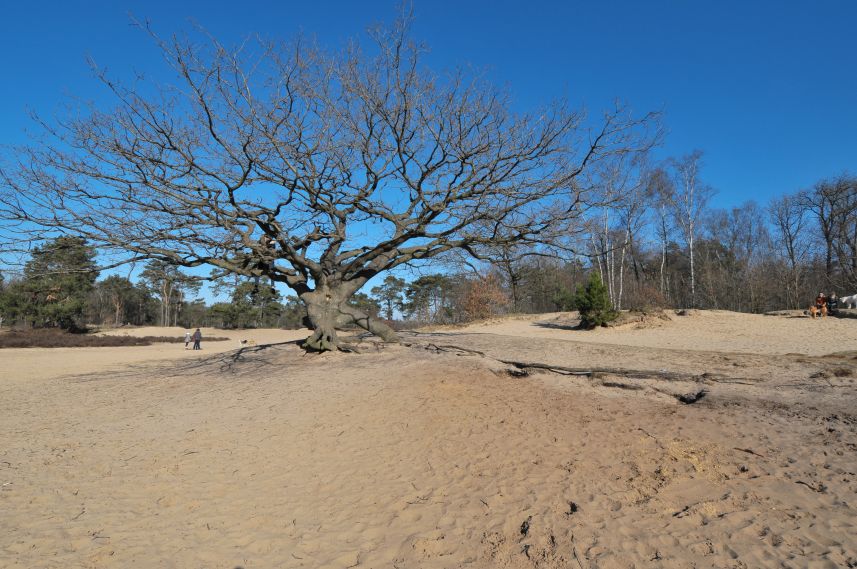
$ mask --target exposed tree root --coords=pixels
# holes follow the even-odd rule
[[[637,370],[617,368],[576,368],[536,362],[526,362],[496,358],[487,355],[481,351],[454,345],[429,343],[403,343],[404,346],[429,350],[436,353],[443,352],[455,353],[459,355],[475,355],[493,360],[512,367],[511,374],[519,376],[528,376],[531,370],[536,370],[570,376],[583,376],[591,378],[597,378],[602,375],[607,375],[635,379],[659,379],[669,381],[681,381],[698,383],[711,381],[717,377],[710,373],[698,374],[649,370]],[[650,386],[645,386],[654,391],[673,397],[683,404],[693,404],[702,399],[709,392],[704,388],[685,393],[675,393]],[[602,386],[636,390],[644,387],[631,384],[625,384],[614,382],[603,382]]]
[[[707,394],[707,390],[701,389],[695,392],[686,394],[672,394],[676,399],[682,403],[687,404],[692,404],[700,400]]]
[[[536,362],[527,362],[497,358],[487,355],[483,352],[476,350],[454,345],[445,345],[430,343],[426,344],[418,343],[402,343],[408,347],[414,347],[439,352],[459,353],[461,355],[478,355],[511,366],[521,371],[534,370],[542,370],[564,375],[596,377],[600,375],[608,375],[638,379],[649,379],[654,378],[672,381],[682,381],[705,382],[719,377],[709,373],[701,374],[693,374],[677,372],[600,367],[596,368],[576,368]]]
[[[320,352],[336,350],[338,347],[338,343],[335,338],[335,337],[325,333],[320,330],[316,330],[302,345],[303,348],[309,351],[315,351]]]

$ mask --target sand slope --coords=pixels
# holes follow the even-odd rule
[[[365,346],[361,354],[305,355],[292,343],[140,364],[138,348],[123,348],[129,365],[113,354],[113,367],[69,376],[0,381],[0,567],[475,567],[539,568],[682,567],[857,567],[857,436],[855,359],[776,355],[775,342],[741,352],[672,345],[635,346],[648,339],[637,330],[604,330],[592,336],[537,325],[539,318],[405,336],[406,346]],[[630,379],[605,373],[593,378],[534,371],[515,377],[497,359],[550,363],[559,366],[652,370],[652,377]],[[697,317],[710,332],[694,332],[717,348],[731,340],[718,337],[736,316],[722,313]],[[692,406],[679,403],[671,394],[705,388],[707,395]],[[660,327],[687,341],[690,318]],[[663,369],[687,374],[683,380],[657,378]],[[756,317],[773,323],[766,333],[776,335],[778,317]],[[43,350],[42,359],[66,358]],[[482,352],[484,357],[451,346]]]
[[[581,342],[683,350],[770,354],[798,353],[812,355],[821,355],[839,351],[857,349],[857,318],[823,318],[813,319],[796,314],[787,316],[769,316],[713,310],[708,311],[691,311],[691,316],[679,316],[673,311],[664,311],[662,318],[649,318],[639,325],[627,325],[620,328],[601,328],[589,331],[581,331],[570,329],[578,323],[575,313],[568,313],[521,317],[471,325],[459,330],[535,338],[551,338]]]

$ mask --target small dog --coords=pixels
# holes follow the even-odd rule
[[[239,341],[239,343],[242,347],[251,346],[255,346],[257,341],[253,340],[251,340],[243,339]]]
[[[819,307],[813,304],[810,308],[809,311],[812,318],[815,319],[817,316],[826,317],[828,313],[828,310],[826,304]]]

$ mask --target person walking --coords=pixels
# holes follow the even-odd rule
[[[185,350],[189,349],[189,345],[191,341],[191,333],[190,331],[186,331],[184,340],[185,346]]]
[[[193,344],[193,350],[201,350],[200,344],[202,337],[202,336],[201,332],[199,328],[197,328],[194,333],[192,337],[194,343]]]

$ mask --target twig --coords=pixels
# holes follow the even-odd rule
[[[415,347],[438,352],[459,352],[477,355],[484,357],[486,357],[485,353],[480,351],[453,345],[443,345],[431,343],[426,344],[418,343],[403,343],[402,345],[409,347]]]
[[[661,443],[659,439],[644,429],[639,427],[636,429],[641,432],[650,438],[655,441],[655,442],[662,450],[666,447]]]
[[[746,448],[733,447],[735,451],[736,450],[739,451],[753,455],[763,458],[767,458],[765,456],[754,451],[752,449]]]
[[[799,480],[795,483],[801,484],[818,493],[825,493],[826,487],[822,484],[818,484],[818,486],[813,485],[808,483],[804,481]]]
[[[574,541],[574,536],[572,533],[571,537],[572,549],[572,554],[578,565],[579,569],[583,569],[583,566],[581,561],[578,555]]]

